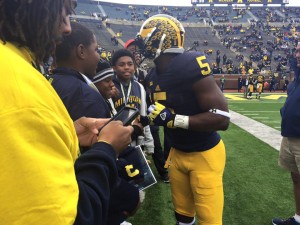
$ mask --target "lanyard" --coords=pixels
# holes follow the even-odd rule
[[[100,93],[98,89],[94,84],[88,77],[81,73],[80,73],[85,81],[88,85],[99,93]]]
[[[110,98],[111,99],[107,99],[106,101],[109,107],[111,116],[112,117],[117,114],[117,112],[115,108],[114,109],[114,105],[112,99]]]
[[[127,92],[127,96],[125,98],[125,94],[123,85],[121,82],[120,84],[123,97],[123,99],[126,107],[131,91],[131,83],[130,81]]]

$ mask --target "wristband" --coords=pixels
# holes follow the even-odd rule
[[[225,111],[220,110],[216,109],[210,109],[209,112],[211,112],[215,114],[221,115],[230,119],[231,118],[231,114]]]
[[[188,129],[189,125],[189,116],[185,116],[176,114],[174,121],[174,127],[182,128],[184,129]]]

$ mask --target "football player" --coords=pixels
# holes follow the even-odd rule
[[[252,99],[252,95],[254,87],[254,80],[252,74],[249,74],[248,79],[247,77],[248,83],[248,94],[247,99]]]
[[[170,136],[172,148],[166,163],[169,167],[169,172],[173,202],[175,209],[175,215],[178,225],[190,225],[195,224],[195,215],[201,225],[207,225],[211,224],[222,225],[223,199],[223,175],[225,163],[225,146],[216,130],[226,130],[229,125],[230,117],[226,100],[220,89],[212,76],[209,62],[205,55],[196,51],[185,52],[183,47],[185,30],[179,21],[169,15],[159,14],[145,20],[136,38],[143,57],[154,60],[155,67],[146,78],[145,82],[150,91],[152,105],[148,108],[149,113],[147,118],[141,118],[142,122],[166,127]]]
[[[259,73],[259,75],[257,77],[257,90],[256,99],[260,99],[263,86],[265,79],[263,75],[261,74],[263,73]]]

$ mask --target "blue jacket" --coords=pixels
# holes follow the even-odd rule
[[[291,137],[300,138],[300,78],[299,80],[300,69],[295,65],[294,69],[295,73],[295,77],[294,81],[289,84],[287,92],[288,96],[284,105],[280,110],[282,119],[281,126],[281,133],[283,137]]]
[[[54,88],[62,100],[66,107],[73,121],[74,121],[83,116],[97,118],[110,118],[110,111],[108,106],[106,102],[99,92],[92,87],[88,85],[82,75],[78,72],[74,70],[67,68],[58,67],[58,68],[54,70],[54,75],[51,75],[52,81],[51,83]]]

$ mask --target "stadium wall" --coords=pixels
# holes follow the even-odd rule
[[[238,86],[238,79],[240,76],[244,76],[241,74],[216,74],[214,75],[213,75],[216,82],[219,87],[220,85],[220,77],[221,79],[222,75],[225,75],[225,80],[226,80],[225,84],[225,88],[223,89],[237,92]],[[280,79],[277,86],[277,90],[282,90],[284,82],[284,80],[282,79]],[[266,78],[265,81],[266,82],[268,82],[264,85],[265,90],[269,90],[270,78]]]

